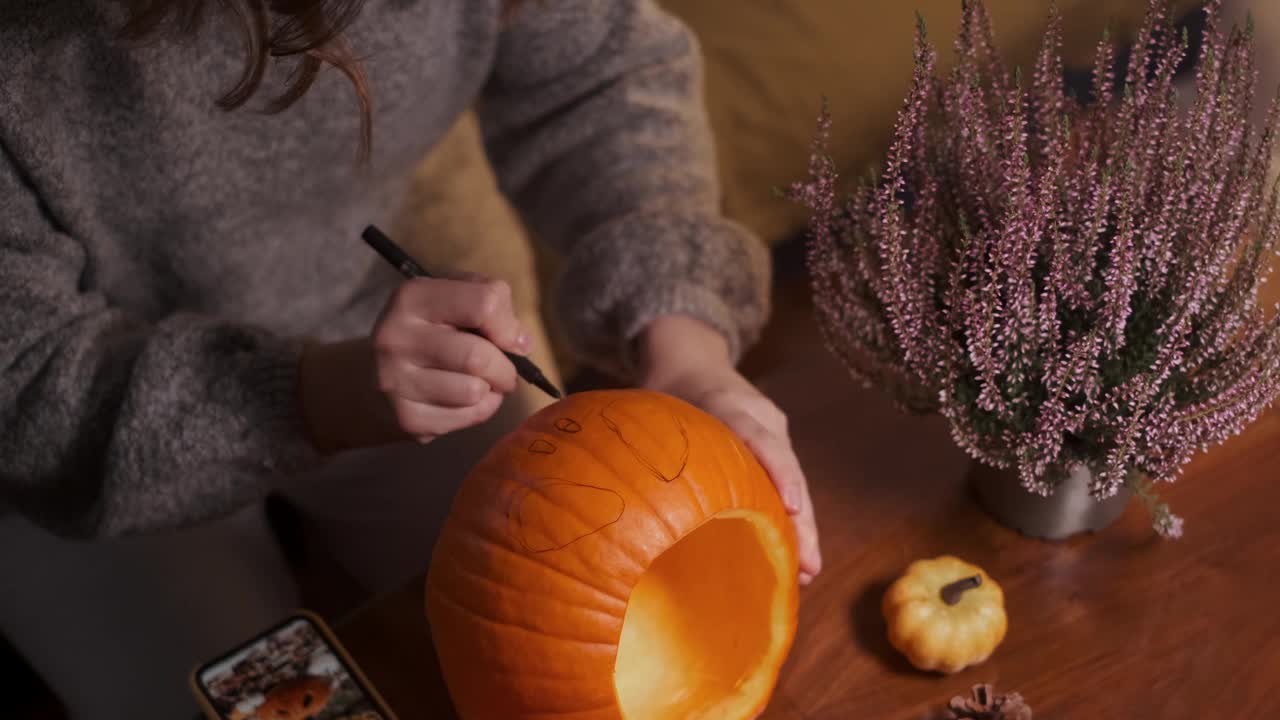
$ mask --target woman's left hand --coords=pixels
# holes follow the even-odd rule
[[[822,564],[814,513],[805,477],[791,444],[785,414],[732,366],[726,342],[721,334],[698,320],[681,316],[664,316],[654,320],[640,340],[641,386],[681,398],[717,417],[740,436],[769,474],[794,522],[799,547],[800,583],[807,584],[819,573]]]

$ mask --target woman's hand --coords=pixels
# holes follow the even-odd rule
[[[505,282],[469,279],[416,279],[403,283],[389,300],[368,338],[313,347],[304,352],[301,373],[303,410],[315,444],[323,452],[411,439],[427,442],[444,434],[479,424],[494,416],[505,395],[516,388],[517,371],[501,350],[524,354],[530,349],[529,335],[514,315],[510,288]],[[477,328],[485,337],[463,332],[460,328]]]
[[[654,320],[640,340],[641,386],[679,397],[716,416],[739,435],[768,472],[795,524],[799,546],[800,584],[808,584],[821,568],[821,556],[813,509],[805,478],[791,445],[785,416],[778,407],[761,393],[732,366],[726,341],[721,334],[698,320],[681,316],[665,316]]]

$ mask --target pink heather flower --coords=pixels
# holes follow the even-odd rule
[[[1183,519],[1175,515],[1167,514],[1161,518],[1157,518],[1155,525],[1156,531],[1163,537],[1170,539],[1177,539],[1182,537],[1183,531]]]
[[[1208,3],[1206,33],[1195,72],[1196,95],[1188,110],[1178,99],[1173,78],[1187,51],[1187,38],[1172,26],[1166,0],[1152,0],[1126,69],[1114,73],[1115,48],[1104,38],[1097,48],[1091,104],[1068,99],[1062,83],[1061,23],[1055,9],[1029,79],[1001,65],[983,0],[966,0],[954,67],[940,78],[921,22],[915,48],[916,68],[881,172],[842,197],[834,163],[824,154],[832,128],[825,106],[815,136],[807,181],[793,184],[787,194],[811,210],[808,258],[817,315],[825,342],[859,381],[887,389],[906,411],[939,413],[949,421],[954,440],[978,461],[1017,472],[1026,489],[1047,495],[1070,467],[1082,463],[1094,470],[1094,495],[1103,499],[1138,478],[1170,482],[1194,455],[1240,432],[1280,396],[1280,317],[1256,302],[1280,243],[1280,201],[1267,180],[1280,106],[1273,101],[1267,126],[1256,132],[1249,124],[1256,80],[1251,29],[1220,29],[1218,1]],[[1143,483],[1140,493],[1161,536],[1179,537],[1183,526]]]

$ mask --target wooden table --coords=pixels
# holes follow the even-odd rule
[[[877,394],[856,389],[841,367],[821,348],[800,288],[780,295],[771,331],[751,363],[758,384],[789,413],[796,449],[810,479],[823,540],[825,570],[802,594],[798,635],[765,720],[918,720],[940,716],[947,699],[982,681],[1023,694],[1039,720],[1259,718],[1280,716],[1280,518],[1280,411],[1267,414],[1242,435],[1195,461],[1178,483],[1161,489],[1174,512],[1186,518],[1186,537],[1174,542],[1156,539],[1136,502],[1117,525],[1097,535],[1055,544],[1027,540],[989,520],[970,498],[965,481],[969,465],[939,419],[900,416]],[[988,663],[948,678],[916,672],[889,647],[878,606],[887,583],[913,559],[951,552],[982,566],[1005,587],[1010,623],[1009,636]],[[340,636],[403,720],[454,718],[433,652],[423,611],[421,581],[369,605],[338,627]]]

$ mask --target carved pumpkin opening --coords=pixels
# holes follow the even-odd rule
[[[752,512],[726,511],[711,518],[657,557],[632,591],[625,615],[614,672],[614,683],[619,705],[626,720],[657,720],[705,718],[748,718],[759,712],[776,679],[776,672],[789,643],[788,586],[795,579],[786,576],[786,545],[772,524]]]

